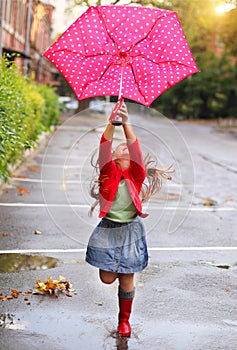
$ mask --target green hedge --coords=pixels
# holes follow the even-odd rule
[[[45,130],[58,122],[59,108],[58,97],[52,88],[45,85],[37,85],[28,81],[28,78],[23,77],[14,63],[8,61],[3,57],[0,62],[0,178],[5,182],[9,175],[9,165],[15,164],[21,157],[23,153],[27,148],[31,148],[35,145],[39,135]]]

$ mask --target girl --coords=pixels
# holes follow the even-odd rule
[[[102,282],[108,284],[112,284],[117,278],[119,283],[118,290],[119,305],[118,326],[117,332],[120,336],[129,337],[131,333],[131,328],[129,322],[135,290],[134,285],[134,273],[142,270],[148,265],[148,256],[145,232],[141,219],[149,215],[142,212],[142,205],[139,195],[142,190],[143,199],[147,199],[161,187],[161,176],[170,179],[169,173],[173,170],[170,168],[164,171],[153,168],[147,174],[142,154],[138,140],[131,127],[128,123],[128,113],[125,103],[123,102],[118,112],[126,139],[126,141],[117,146],[112,155],[112,144],[115,127],[112,123],[113,122],[115,106],[100,142],[98,162],[99,168],[99,180],[92,186],[91,195],[98,200],[90,211],[92,212],[98,202],[100,207],[99,217],[103,218],[93,232],[88,243],[86,257],[86,261],[99,269],[99,275]],[[148,178],[149,185],[145,191],[141,188],[146,177]],[[96,191],[96,184],[99,184],[99,192]],[[150,158],[147,158],[147,163],[151,163]]]

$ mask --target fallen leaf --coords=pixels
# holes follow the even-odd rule
[[[97,302],[96,304],[99,306],[103,306],[103,302]]]
[[[23,293],[28,294],[32,294],[33,292],[34,291],[30,289],[25,292]]]
[[[8,232],[2,232],[1,235],[2,237],[6,237],[10,235],[9,234]]]
[[[205,206],[213,206],[217,205],[217,202],[208,197],[206,197],[205,200],[206,201],[202,204]]]
[[[39,172],[40,169],[38,167],[30,166],[28,169],[32,172]]]
[[[66,291],[66,287],[65,284],[60,284],[59,286],[60,290],[64,291],[65,289]]]
[[[13,296],[12,295],[9,295],[5,296],[2,300],[4,301],[13,299]]]
[[[44,282],[42,282],[39,278],[37,281],[35,285],[36,289],[34,291],[30,289],[24,292],[14,289],[11,290],[11,295],[7,295],[3,296],[3,292],[1,290],[0,293],[0,300],[5,301],[18,298],[20,294],[24,295],[24,299],[27,303],[25,304],[30,305],[29,299],[29,295],[27,294],[38,295],[43,295],[47,293],[50,295],[54,295],[54,297],[58,298],[60,293],[66,292],[65,293],[67,297],[72,297],[71,291],[72,293],[73,291],[75,295],[76,294],[76,290],[72,289],[72,285],[69,280],[62,276],[59,276],[57,280],[53,279],[51,275],[50,277],[44,280]]]
[[[12,176],[10,177],[15,178],[27,178],[27,176],[23,175],[12,174]]]
[[[17,189],[19,196],[25,196],[29,194],[31,192],[29,190],[21,187],[17,188]]]
[[[11,291],[12,298],[13,297],[14,298],[18,298],[18,297],[21,292],[14,289]]]
[[[39,293],[40,294],[44,294],[48,292],[51,296],[52,294],[56,295],[59,292],[67,291],[67,292],[71,291],[72,285],[65,277],[61,276],[58,277],[58,280],[53,280],[52,276],[51,276],[43,282],[41,280],[37,280],[36,284],[35,285],[36,289],[34,293],[33,291],[33,294]]]

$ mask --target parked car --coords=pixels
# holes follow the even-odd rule
[[[89,104],[90,111],[103,114],[106,112],[105,106],[105,102],[101,100],[94,100],[90,101],[90,106]]]
[[[62,110],[67,111],[73,111],[77,110],[79,106],[79,101],[74,98],[67,96],[60,96],[59,99],[59,101],[63,107]]]

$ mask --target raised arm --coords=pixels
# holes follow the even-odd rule
[[[112,141],[113,139],[114,132],[115,126],[110,123],[108,123],[105,130],[103,134],[106,140]]]
[[[112,144],[115,126],[110,122],[109,122],[106,127],[101,138],[99,152],[99,164],[100,170],[107,164],[112,161]]]
[[[120,115],[122,121],[122,125],[125,135],[128,146],[131,162],[131,164],[130,164],[134,171],[138,174],[142,172],[142,176],[144,176],[144,172],[145,168],[142,152],[140,147],[139,142],[135,134],[132,129],[131,125],[128,122],[128,112],[125,103],[123,103],[119,111],[119,115]]]
[[[122,125],[125,135],[128,145],[133,143],[137,139],[136,136],[133,131],[132,128],[128,122],[128,113],[127,108],[124,102],[123,103],[119,111],[119,114],[122,120]]]

